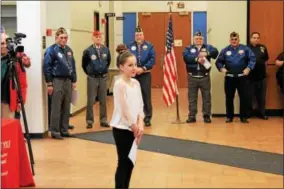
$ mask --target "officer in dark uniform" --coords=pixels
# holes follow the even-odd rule
[[[275,63],[278,68],[279,66],[278,72],[277,70],[276,76],[277,82],[280,88],[283,95],[284,95],[284,52],[281,53],[277,56],[276,61]]]
[[[254,68],[250,73],[248,77],[250,93],[249,107],[248,111],[248,115],[251,116],[253,109],[253,100],[255,96],[256,98],[261,119],[267,120],[268,118],[265,114],[266,92],[266,62],[268,61],[269,57],[267,49],[263,44],[260,44],[260,34],[257,32],[253,32],[250,39],[250,43],[248,46],[253,52],[256,57],[256,63]]]
[[[240,98],[240,120],[244,123],[248,123],[247,117],[248,103],[248,94],[247,96],[248,84],[247,77],[250,71],[254,69],[256,59],[251,49],[246,46],[239,43],[240,39],[239,38],[239,34],[233,31],[230,35],[230,45],[226,47],[220,52],[219,56],[216,61],[216,65],[219,71],[225,73],[225,83],[226,105],[226,115],[227,117],[226,122],[229,123],[233,121],[234,113],[234,99],[236,88]]]
[[[216,59],[218,55],[218,50],[211,45],[203,43],[203,37],[200,31],[195,33],[194,38],[194,44],[188,46],[184,49],[183,56],[184,62],[185,62],[188,74],[188,91],[189,109],[189,113],[187,123],[191,123],[196,122],[197,106],[198,90],[200,89],[202,94],[203,106],[203,112],[204,122],[211,123],[211,88],[210,73],[211,67],[210,62],[211,58]]]
[[[56,43],[47,48],[44,58],[44,63],[43,67],[45,78],[48,88],[48,92],[51,96],[52,93],[50,128],[51,136],[56,139],[64,139],[61,137],[73,137],[68,131],[70,112],[70,106],[72,95],[72,91],[76,86],[77,77],[76,70],[75,61],[72,49],[67,45],[68,36],[66,30],[63,28],[59,28],[56,33]]]
[[[82,67],[84,71],[87,75],[87,97],[88,95],[87,104],[87,110],[86,114],[87,128],[92,128],[94,121],[93,106],[96,101],[96,97],[98,97],[100,104],[100,125],[103,127],[109,127],[107,120],[107,109],[106,105],[107,91],[107,83],[106,85],[108,69],[110,65],[111,61],[111,57],[109,49],[106,46],[102,45],[102,39],[101,32],[95,31],[93,34],[93,44],[86,49],[83,53],[82,62]]]
[[[145,118],[144,117],[145,126],[151,126],[152,111],[151,92],[151,70],[153,67],[155,63],[155,50],[153,45],[149,42],[144,40],[144,35],[142,30],[139,25],[136,29],[135,37],[135,41],[127,45],[127,46],[131,53],[132,53],[136,56],[137,60],[137,67],[138,65],[137,71],[136,78],[139,82],[141,86],[143,100],[144,104],[144,108]]]

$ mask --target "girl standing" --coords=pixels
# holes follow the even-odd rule
[[[139,144],[143,133],[144,124],[143,119],[144,119],[142,94],[140,85],[138,81],[132,78],[136,75],[136,58],[133,54],[128,51],[125,51],[119,56],[117,65],[121,71],[119,79],[115,81],[113,92],[114,94],[114,109],[112,119],[110,123],[111,127],[113,127],[113,134],[116,146],[118,158],[118,164],[115,175],[115,188],[129,188],[130,179],[134,165],[128,157],[130,151],[134,141],[135,141],[137,145]]]

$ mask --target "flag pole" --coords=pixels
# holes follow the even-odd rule
[[[177,93],[176,98],[176,121],[172,122],[174,124],[183,124],[186,122],[182,122],[180,119],[179,104],[179,93]],[[172,13],[172,8],[173,2],[171,1],[166,4],[169,6],[169,15],[173,14]],[[178,89],[178,76],[176,72],[177,80],[177,86],[176,86]],[[177,68],[175,71],[177,72]]]

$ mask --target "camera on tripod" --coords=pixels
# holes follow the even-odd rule
[[[6,40],[7,44],[8,54],[10,58],[20,58],[18,57],[17,56],[18,53],[23,53],[24,51],[24,46],[20,45],[21,44],[21,40],[24,38],[26,38],[26,35],[22,33],[15,33],[13,38],[7,38]]]

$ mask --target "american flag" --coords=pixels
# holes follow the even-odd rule
[[[177,80],[177,68],[175,55],[174,50],[174,42],[173,31],[172,20],[172,16],[170,15],[169,21],[168,30],[166,34],[166,53],[164,57],[164,62],[163,71],[164,75],[163,80],[163,99],[166,105],[169,106],[173,103],[174,103],[177,95],[178,95]]]

